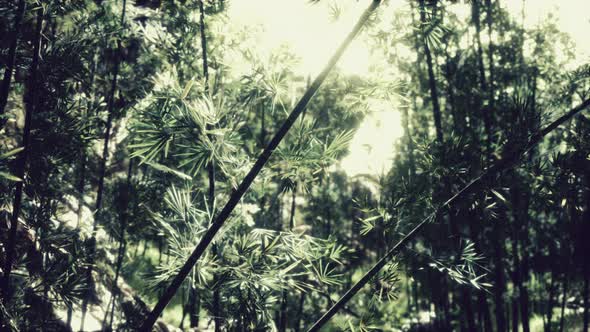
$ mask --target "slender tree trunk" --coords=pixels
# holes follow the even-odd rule
[[[301,292],[299,300],[298,308],[295,320],[294,330],[295,332],[299,332],[301,329],[301,321],[303,316],[303,312],[305,299],[305,293]]]
[[[431,51],[428,44],[426,36],[424,33],[424,26],[428,23],[426,19],[426,10],[424,0],[419,1],[420,20],[422,27],[422,44],[426,58],[428,77],[428,81],[432,107],[437,142],[441,145],[444,144],[441,115],[438,92],[434,70],[434,62]],[[439,305],[437,306],[442,312],[442,320],[437,320],[440,324],[443,320],[446,325],[450,326],[450,317],[449,312],[450,310],[448,301],[447,286],[444,279],[437,279],[437,282],[442,282],[442,286],[436,288],[440,291],[439,298]],[[451,186],[448,178],[444,178],[442,187],[435,189],[434,197],[439,197],[447,195]],[[453,216],[449,215],[449,224],[453,238],[456,238],[461,234]],[[436,1],[431,5],[436,6]]]
[[[184,330],[184,321],[186,317],[187,311],[187,306],[185,302],[185,298],[186,296],[185,292],[185,288],[182,288],[181,291],[181,303],[182,313],[181,320],[179,325],[179,329]]]
[[[433,64],[433,60],[431,52],[427,42],[423,35],[423,46],[427,61],[428,77],[432,107],[433,107],[433,114],[435,126],[437,141],[439,142],[443,142],[443,136],[441,120],[441,114],[438,96],[438,92],[436,84],[436,79],[434,73]],[[420,0],[419,4],[421,25],[427,24],[425,10],[424,0]]]
[[[494,293],[495,295],[497,331],[500,332],[506,331],[506,325],[503,295],[505,289],[504,268],[502,261],[504,254],[503,246],[501,242],[502,238],[500,234],[501,231],[499,225],[495,225],[494,235],[495,257],[495,280],[496,284]],[[489,40],[488,51],[489,70],[488,95],[489,108],[485,111],[484,115],[485,129],[487,137],[487,155],[491,158],[492,131],[491,128],[491,113],[495,108],[494,81],[495,74],[494,67],[494,45],[492,39],[492,17],[493,9],[491,0],[486,0],[486,20]]]
[[[412,296],[412,292],[410,280],[410,272],[408,267],[408,263],[404,266],[405,270],[405,275],[407,276],[406,281],[406,286],[405,288],[407,300],[406,304],[407,306],[407,312],[411,314],[412,312],[413,314],[413,307],[412,300],[413,300]]]
[[[484,128],[487,137],[486,142],[487,157],[492,158],[492,143],[493,139],[492,128],[492,124],[493,112],[495,108],[494,78],[495,77],[494,62],[494,45],[492,39],[492,17],[493,9],[491,0],[486,0],[486,21],[488,29],[488,33],[489,43],[488,47],[489,77],[489,81],[487,85],[485,83],[485,77],[484,72],[480,73],[482,80],[482,88],[488,88],[488,107],[484,108],[483,111]],[[479,67],[481,72],[483,69],[483,59],[480,58],[482,63]],[[479,34],[477,34],[478,38]]]
[[[161,265],[162,261],[162,255],[164,243],[163,238],[160,236],[156,237],[158,238],[157,243],[158,241],[158,265]]]
[[[260,145],[263,149],[266,145],[266,136],[267,132],[266,125],[266,121],[265,116],[266,118],[266,113],[264,101],[261,104],[261,124],[260,141]]]
[[[529,300],[527,287],[529,270],[528,265],[528,240],[527,242],[528,235],[528,189],[530,188],[526,188],[527,190],[522,190],[523,194],[527,196],[525,199],[526,201],[521,211],[524,219],[522,224],[525,232],[521,245],[522,258],[521,261],[521,267],[519,270],[519,296],[520,310],[523,332],[530,332],[529,315]]]
[[[564,331],[565,323],[565,308],[567,300],[567,296],[569,283],[569,266],[567,267],[564,273],[564,277],[562,289],[561,311],[560,315],[559,328],[559,332],[563,332]]]
[[[478,55],[477,60],[479,74],[480,84],[482,92],[488,94],[488,99],[489,107],[482,110],[483,112],[484,127],[486,138],[485,144],[486,152],[486,158],[489,162],[492,152],[492,131],[491,116],[490,112],[492,112],[494,102],[493,93],[488,86],[486,79],[484,66],[483,51],[481,40],[481,20],[480,12],[481,14],[480,0],[472,0],[472,19],[476,29],[476,33],[475,35]],[[492,79],[493,64],[490,59],[490,81]],[[490,41],[490,47],[488,50],[488,56],[490,57],[493,55]],[[491,32],[491,21],[488,21],[488,26]]]
[[[86,175],[88,159],[86,148],[86,146],[82,146],[80,149],[80,158],[79,175],[77,191],[78,191],[78,203],[77,220],[76,229],[79,229],[82,220],[83,214],[83,208],[85,204],[84,200],[85,190]],[[89,111],[93,108],[94,104],[94,85],[96,69],[96,65],[97,61],[95,55],[92,60],[90,75],[89,79],[90,89],[90,99],[87,104],[87,110]]]
[[[104,136],[104,141],[101,162],[100,160],[99,170],[96,203],[91,237],[89,241],[89,258],[88,267],[86,271],[87,288],[85,292],[81,307],[81,313],[80,330],[84,330],[84,326],[88,303],[94,292],[94,284],[92,278],[92,274],[95,262],[96,243],[96,239],[98,220],[101,216],[102,212],[102,204],[106,171],[106,166],[109,153],[109,145],[114,114],[115,96],[120,65],[122,48],[121,44],[121,40],[117,40],[117,56],[115,61],[108,99],[107,110],[108,114]],[[124,29],[124,23],[126,7],[126,0],[123,0],[123,7],[120,24]]]
[[[244,312],[244,302],[241,290],[238,290],[238,297],[240,305],[239,304],[240,308],[238,315],[237,322],[237,331],[241,332],[244,331],[244,321],[242,313]]]
[[[495,77],[494,62],[494,44],[492,38],[492,34],[493,30],[492,26],[493,20],[493,7],[492,0],[486,0],[486,20],[488,31],[489,44],[488,47],[489,74],[489,86],[488,84],[489,92],[489,97],[490,107],[493,111],[495,104],[494,81]]]
[[[513,285],[515,289],[521,289],[520,270],[520,265],[518,249],[518,231],[517,226],[518,218],[515,217],[511,232],[512,242],[513,269],[512,274],[512,279]],[[518,298],[515,293],[512,299],[511,303],[512,313],[511,315],[512,321],[511,327],[513,332],[518,332],[519,318],[519,312]],[[517,207],[517,202],[513,202],[513,206]],[[517,194],[512,195],[516,196]]]
[[[405,135],[408,139],[407,143],[408,149],[408,160],[410,168],[410,175],[413,180],[416,176],[416,164],[414,156],[414,142],[412,138],[413,133],[410,130],[410,117],[407,107],[402,107],[402,115],[403,117],[402,124],[404,128]],[[418,90],[419,90],[424,79],[420,65],[423,61],[423,57],[421,52],[417,52],[416,77],[417,75],[419,85]],[[420,92],[416,89],[412,89],[412,95],[413,109],[417,111],[418,107],[416,101]],[[420,35],[416,32],[414,35],[414,48],[419,51],[420,48]],[[410,1],[410,4],[412,16],[412,25],[416,25],[414,13],[414,1]]]
[[[259,213],[259,217],[255,219],[256,221],[256,227],[265,228],[267,227],[266,222],[267,211],[271,208],[275,200],[271,200],[269,208],[266,207],[267,201],[266,190],[259,201],[259,207],[260,211]],[[261,115],[261,129],[259,141],[259,148],[263,149],[266,145],[266,126],[264,101],[263,100],[259,106]],[[261,241],[261,245],[263,245],[263,241]]]
[[[71,306],[68,306],[66,316],[66,324],[71,330],[72,328],[72,318],[73,310]]]
[[[584,281],[583,292],[583,304],[584,308],[583,313],[583,327],[582,331],[584,332],[588,332],[589,328],[590,321],[589,308],[590,283],[590,277],[588,271],[585,271]]]
[[[529,223],[530,218],[529,213],[531,188],[527,185],[525,181],[520,181],[515,194],[519,197],[518,202],[518,207],[515,215],[518,219],[517,224],[521,226],[522,240],[520,245],[521,249],[521,262],[520,275],[519,298],[521,313],[523,332],[530,332],[530,305],[528,288],[529,280],[529,246],[530,242]],[[533,78],[532,105],[532,112],[534,118],[536,115],[536,73]],[[529,162],[533,164],[533,159],[535,152],[533,148],[529,153]],[[528,128],[529,134],[533,133],[536,127],[535,123]]]
[[[285,288],[282,293],[282,297],[281,304],[278,328],[279,332],[285,332],[287,328],[287,319],[288,313],[287,315],[288,294]],[[295,182],[292,191],[291,204],[291,208],[289,220],[289,230],[292,231],[294,226],[294,221],[296,209],[296,202],[297,182]]]
[[[454,132],[459,133],[465,132],[466,126],[465,115],[459,112],[459,107],[457,107],[455,100],[456,100],[454,88],[455,84],[456,67],[453,62],[453,59],[445,47],[445,55],[446,59],[445,70],[446,74],[445,77],[447,81],[447,92],[448,100],[446,103],[446,109],[447,113],[451,114],[453,122],[453,128]]]
[[[565,327],[565,309],[567,302],[568,289],[570,280],[570,275],[573,263],[570,259],[574,251],[571,246],[571,242],[575,239],[575,235],[571,235],[572,231],[566,233],[562,239],[563,251],[563,256],[562,260],[565,264],[561,308],[559,331],[563,332]],[[576,178],[570,185],[567,196],[567,202],[569,209],[569,219],[570,217],[568,228],[574,230],[578,224],[578,213],[577,209],[578,201],[578,182]],[[573,128],[573,126],[569,128]]]
[[[12,37],[7,57],[6,68],[5,66],[3,78],[0,87],[0,129],[4,126],[6,119],[4,118],[6,106],[10,89],[12,77],[14,71],[16,56],[21,30],[22,23],[26,9],[26,0],[20,0],[18,4]]]
[[[517,298],[515,298],[511,300],[511,312],[510,317],[511,325],[509,329],[511,328],[513,332],[518,332],[519,330],[519,307],[518,303]]]
[[[483,323],[484,331],[489,332],[493,332],[492,322],[491,317],[489,306],[486,297],[483,292],[479,292],[478,297],[479,309],[482,317]]]
[[[583,332],[588,332],[590,328],[590,266],[590,262],[586,258],[584,265],[584,279],[583,302],[584,307],[583,314]],[[586,188],[585,192],[586,196],[586,210],[584,214],[583,220],[585,221],[585,229],[584,234],[587,235],[590,229],[588,223],[590,220],[590,171],[587,170],[585,176]],[[586,248],[590,247],[587,243],[585,247]]]
[[[294,222],[296,207],[296,200],[297,186],[297,182],[294,182],[292,193],[291,202],[291,208],[289,222],[289,230],[292,231],[295,226]]]
[[[489,332],[493,332],[491,319],[491,315],[489,305],[485,294],[482,290],[477,293],[477,302],[479,321],[479,329],[483,331]],[[476,223],[469,223],[468,227],[469,231],[470,237],[474,242],[476,252],[481,252],[483,251],[480,246],[481,241],[480,240],[481,226]],[[481,204],[479,209],[473,210],[465,217],[468,219],[483,218],[483,213],[481,210]],[[483,200],[483,197],[478,197],[477,200]]]
[[[413,133],[410,129],[410,115],[407,107],[402,107],[402,124],[404,131],[405,137],[407,138],[406,145],[408,148],[407,155],[408,153],[409,174],[411,181],[415,181],[416,171],[414,151],[415,150],[413,138],[412,139]],[[413,109],[417,109],[416,101],[417,97],[417,92],[412,91],[413,96],[412,97],[413,105]]]
[[[209,83],[207,51],[207,43],[205,29],[205,16],[203,0],[199,0],[200,20],[200,33],[202,52],[203,74],[205,82],[205,93],[209,95]],[[222,316],[220,300],[220,285],[216,284],[213,291],[213,312],[215,327],[215,332],[220,332],[223,321],[222,320]],[[209,205],[212,210],[212,215],[215,215],[214,207],[215,205],[215,162],[212,158],[208,166],[209,193],[208,196]],[[219,255],[219,249],[217,244],[213,244],[212,252],[215,256]],[[214,137],[210,136],[210,140]]]
[[[191,284],[189,291],[188,310],[189,317],[190,327],[197,327],[198,329],[200,318],[200,298],[198,293],[198,289]]]
[[[472,6],[472,21],[475,26],[476,33],[475,35],[477,55],[477,62],[481,89],[484,93],[488,91],[483,58],[483,50],[481,40],[480,0],[474,0],[471,2]],[[486,296],[481,291],[478,295],[478,308],[479,306],[481,325],[483,322],[483,327],[484,331],[493,331],[492,327],[491,316]],[[491,159],[491,127],[489,121],[489,116],[484,113],[485,125],[484,125],[486,136],[486,146],[485,151],[486,158],[485,167]],[[479,230],[475,230],[473,223],[470,223],[470,230],[472,239],[474,239],[477,247]],[[470,132],[474,138],[474,142],[478,140],[474,125],[470,125]],[[480,220],[484,218],[483,209],[478,209],[476,218],[480,219]],[[484,197],[480,197],[479,200],[483,201]]]
[[[40,241],[41,245],[40,250],[43,254],[43,271],[49,271],[49,266],[48,262],[49,260],[49,254],[46,247],[43,243],[45,241]],[[52,312],[52,308],[45,308],[42,313],[42,321],[47,322]],[[43,286],[43,299],[49,299],[49,283],[45,283]],[[44,227],[38,227],[37,231],[40,235],[41,238],[45,238],[47,236],[43,233],[46,233]],[[49,221],[49,217],[43,221],[43,225],[47,225]]]
[[[286,331],[287,323],[287,311],[288,297],[287,290],[283,290],[282,292],[280,309],[278,325],[278,331],[280,332],[284,332]]]
[[[477,62],[480,82],[482,89],[485,93],[488,90],[485,73],[483,57],[483,49],[481,41],[481,28],[480,9],[480,5],[479,0],[472,0],[472,20],[475,26],[476,34],[475,34],[477,49],[477,55],[478,53]]]
[[[84,199],[84,192],[87,163],[87,158],[86,154],[85,147],[82,147],[80,153],[81,153],[80,158],[79,175],[77,191],[78,191],[78,197],[77,218],[76,229],[79,229],[81,222],[83,214],[83,209],[85,204]]]
[[[555,281],[555,268],[553,268],[551,272],[550,279],[549,293],[548,295],[546,313],[546,319],[545,332],[551,332],[552,328],[551,323],[552,325],[553,305],[553,300],[556,287],[555,286],[556,282]],[[550,257],[555,255],[552,255],[550,252]]]
[[[115,274],[114,280],[111,289],[112,305],[110,311],[110,317],[108,323],[108,330],[112,330],[112,326],[116,299],[119,294],[118,281],[127,246],[125,235],[129,214],[129,201],[133,193],[132,185],[133,163],[133,159],[130,159],[129,162],[127,174],[126,187],[124,194],[123,193],[124,201],[123,210],[120,217],[120,227],[118,255],[117,256]],[[103,330],[105,327],[103,324]],[[107,313],[105,313],[106,318]]]
[[[498,332],[506,332],[505,308],[504,299],[503,299],[505,287],[504,269],[504,265],[502,261],[504,254],[503,246],[501,242],[502,237],[499,225],[494,225],[493,235],[494,257],[494,291],[493,289],[494,296],[496,323],[496,328]]]
[[[32,121],[33,113],[36,113],[38,105],[38,74],[38,68],[40,57],[42,38],[41,34],[44,16],[43,9],[39,8],[37,11],[37,18],[34,39],[34,47],[32,60],[30,70],[29,85],[26,90],[27,94],[25,102],[25,122],[23,130],[22,143],[23,150],[19,154],[16,161],[14,175],[23,180],[16,183],[13,205],[13,209],[6,249],[6,255],[2,285],[2,299],[6,304],[10,297],[10,279],[15,251],[18,222],[21,208],[24,185],[30,145]]]
[[[471,289],[466,287],[468,287],[469,286],[464,286],[461,294],[463,298],[461,299],[462,305],[468,305],[464,308],[466,312],[467,323],[467,327],[468,331],[476,331],[475,316],[472,304],[471,293]]]

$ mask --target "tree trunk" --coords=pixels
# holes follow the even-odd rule
[[[265,120],[266,114],[264,102],[265,101],[262,101],[261,106],[261,123],[260,142],[260,147],[263,148],[266,146],[266,135],[267,131],[266,126],[266,118]]]
[[[191,284],[189,290],[188,309],[190,327],[197,327],[198,329],[200,314],[200,299],[197,288]]]
[[[108,330],[112,332],[112,326],[116,300],[118,293],[118,281],[127,246],[125,235],[129,214],[129,201],[133,193],[132,181],[133,165],[133,159],[130,159],[129,161],[125,192],[123,194],[124,203],[123,204],[123,210],[120,217],[120,224],[119,245],[114,280],[111,289],[112,305],[110,311],[110,317],[108,323]]]
[[[298,308],[295,320],[294,330],[295,332],[299,332],[301,329],[301,321],[303,316],[303,312],[305,299],[305,293],[301,292],[299,301]]]
[[[44,15],[43,8],[37,9],[37,18],[35,31],[33,55],[30,70],[29,85],[26,89],[27,94],[25,102],[25,121],[23,130],[22,143],[23,150],[19,154],[16,160],[14,175],[23,180],[16,183],[13,205],[13,208],[6,248],[6,255],[2,285],[2,299],[6,304],[10,297],[10,274],[11,274],[16,244],[16,238],[23,193],[30,144],[33,113],[36,113],[38,100],[38,68],[40,57],[42,38],[42,30]]]
[[[3,127],[6,121],[5,117],[5,111],[11,84],[12,77],[15,65],[16,55],[21,29],[21,25],[24,18],[24,14],[26,10],[26,0],[20,0],[18,4],[17,12],[14,24],[14,30],[7,57],[7,60],[2,82],[0,86],[0,129]]]
[[[187,306],[185,302],[185,288],[182,288],[181,291],[181,303],[182,313],[181,320],[179,324],[179,328],[182,330],[184,330],[184,321],[186,316],[187,310]]]
[[[488,29],[488,35],[489,41],[488,50],[489,72],[489,86],[488,84],[489,92],[489,97],[490,109],[493,110],[495,102],[494,89],[494,79],[495,75],[494,64],[494,45],[492,39],[492,25],[493,9],[492,0],[486,0],[486,21]]]
[[[292,231],[295,225],[294,226],[294,222],[296,207],[296,198],[297,186],[297,182],[295,182],[294,185],[292,192],[291,204],[291,208],[289,222],[289,230]]]
[[[85,147],[82,147],[80,153],[81,153],[79,171],[78,188],[77,186],[78,194],[77,220],[76,229],[79,229],[81,222],[83,214],[83,208],[85,204],[84,199],[84,192],[87,163],[87,158],[85,150]]]
[[[279,332],[285,332],[287,327],[287,314],[288,294],[285,288],[282,293],[282,296],[278,328]],[[296,207],[296,202],[297,182],[295,182],[292,190],[291,205],[291,209],[289,219],[289,230],[292,231],[294,226],[294,222]]]
[[[523,232],[526,233],[522,236],[521,251],[521,267],[519,270],[519,296],[520,310],[523,332],[530,332],[529,315],[530,315],[529,308],[529,301],[527,285],[528,281],[529,266],[528,261],[528,236],[529,238],[528,229],[528,207],[529,203],[528,192],[528,188],[524,188],[527,190],[522,190],[523,195],[525,195],[524,199],[525,201],[521,210],[522,216],[522,223],[518,223],[523,225]]]
[[[283,289],[282,293],[280,311],[278,326],[278,331],[280,332],[284,332],[286,331],[287,323],[287,311],[288,297],[287,290]]]
[[[467,306],[464,309],[466,310],[467,326],[468,331],[476,331],[475,316],[474,311],[472,305],[471,293],[471,289],[466,287],[470,287],[468,286],[464,286],[462,292],[462,304]]]
[[[583,304],[584,308],[583,313],[583,327],[582,331],[584,332],[588,332],[589,330],[589,322],[590,320],[589,309],[590,277],[588,271],[586,271],[584,279],[583,294]]]
[[[161,265],[162,261],[162,256],[164,244],[163,238],[160,236],[156,237],[158,238],[157,243],[158,241],[158,265]]]
[[[521,294],[516,294],[517,290],[521,289],[520,270],[519,250],[518,248],[519,244],[518,233],[518,224],[519,218],[514,215],[514,221],[511,228],[512,248],[513,263],[512,280],[515,294],[512,298],[511,308],[512,312],[511,316],[512,320],[511,326],[513,332],[519,332],[519,310],[518,299]],[[518,190],[513,190],[513,207],[518,209],[518,201],[517,197],[518,193]],[[511,176],[514,177],[514,172]],[[516,211],[513,212],[516,216]]]
[[[480,325],[481,327],[483,323],[483,331],[488,332],[493,332],[493,330],[490,311],[488,303],[486,297],[483,292],[479,292],[478,297],[478,304],[480,315]]]
[[[555,267],[554,267],[551,272],[550,278],[551,278],[547,303],[546,318],[545,332],[551,332],[552,328],[551,323],[552,325],[553,305],[553,301],[555,289],[556,289],[555,284],[556,284],[555,279]],[[550,256],[555,256],[551,254],[550,252]]]
[[[423,46],[427,61],[428,77],[432,107],[433,107],[433,114],[435,126],[437,141],[439,142],[443,142],[443,134],[442,129],[440,108],[438,96],[438,92],[436,84],[436,79],[434,74],[433,63],[432,55],[426,39],[423,35]],[[427,24],[426,20],[424,0],[420,0],[419,4],[420,14],[420,18],[422,25]]]
[[[207,51],[207,43],[205,31],[205,16],[203,0],[199,0],[200,22],[200,34],[202,53],[203,76],[205,81],[205,94],[209,95],[209,83]],[[222,317],[220,299],[220,285],[216,283],[213,292],[213,305],[212,305],[215,327],[215,332],[220,332],[222,324]],[[208,166],[208,175],[209,185],[208,202],[211,210],[211,214],[215,215],[214,205],[215,207],[215,162],[212,158]],[[219,255],[219,249],[217,245],[213,243],[212,251],[215,256]],[[212,134],[208,138],[213,139]],[[209,125],[207,129],[211,129]]]
[[[518,332],[519,330],[519,308],[517,298],[513,298],[511,301],[511,318],[510,316],[511,321],[511,325],[509,329],[511,328],[513,332]]]
[[[563,332],[564,331],[565,319],[565,308],[567,300],[567,296],[569,283],[569,268],[566,268],[564,275],[563,285],[562,290],[562,294],[561,309],[559,325],[559,332]]]
[[[494,291],[493,289],[495,306],[496,326],[497,332],[506,332],[505,307],[503,298],[505,289],[504,266],[502,260],[504,256],[504,250],[502,246],[501,239],[502,239],[501,232],[499,225],[494,224],[493,228],[493,238],[492,240],[494,248]]]
[[[68,306],[66,316],[66,324],[71,330],[72,326],[72,318],[73,310],[71,306]]]
[[[476,33],[475,35],[478,55],[477,60],[480,82],[483,92],[487,92],[488,90],[485,73],[483,57],[483,50],[481,40],[481,28],[480,9],[480,5],[479,0],[472,0],[472,20],[475,26]]]
[[[426,58],[428,77],[428,81],[431,100],[437,142],[441,145],[444,144],[442,127],[441,114],[438,92],[434,70],[434,66],[432,54],[428,44],[426,36],[424,33],[423,26],[427,24],[424,0],[419,0],[420,21],[422,26],[422,44]],[[437,288],[439,291],[439,302],[437,306],[441,311],[442,319],[437,320],[438,324],[443,324],[450,326],[450,321],[447,284],[444,279],[437,279],[432,281],[443,283]],[[435,190],[433,196],[438,197],[446,197],[450,191],[451,186],[448,178],[444,178],[442,186]],[[451,235],[456,239],[460,233],[457,225],[452,214],[449,217],[449,223],[451,231]],[[432,5],[435,6],[436,2]]]
[[[492,130],[491,125],[492,118],[490,113],[493,109],[494,99],[493,94],[488,87],[485,74],[483,55],[483,50],[481,40],[481,35],[480,0],[472,0],[472,20],[474,23],[476,30],[475,39],[476,37],[477,52],[478,56],[477,59],[481,91],[488,94],[488,99],[489,107],[482,109],[484,125],[484,130],[486,137],[485,143],[486,155],[486,159],[489,163],[492,153]],[[490,61],[490,80],[492,79],[493,63]],[[493,55],[491,46],[491,42],[488,51],[488,58]],[[488,21],[488,27],[491,32],[491,21]]]
[[[590,265],[590,261],[586,258],[584,265],[584,279],[583,302],[584,307],[583,314],[583,332],[588,332],[590,328]],[[590,173],[587,169],[585,176],[586,188],[585,192],[586,196],[586,210],[584,214],[583,220],[585,221],[584,236],[587,236],[590,229],[587,223],[590,221]],[[585,248],[588,248],[589,244],[586,244]]]
[[[102,210],[102,203],[107,162],[109,153],[109,145],[114,114],[115,96],[117,88],[117,82],[120,66],[122,47],[120,38],[117,42],[117,55],[115,60],[112,78],[108,97],[107,108],[107,119],[104,137],[102,156],[99,167],[97,194],[95,206],[95,212],[91,237],[89,241],[89,250],[88,267],[86,271],[87,288],[84,295],[81,308],[81,313],[80,330],[84,329],[85,318],[89,301],[94,291],[94,284],[92,280],[92,274],[95,262],[96,244],[96,239],[98,220],[101,216]],[[123,7],[120,25],[124,27],[125,12],[126,6],[126,0],[123,0]]]
[[[79,174],[77,190],[78,192],[78,203],[77,220],[76,229],[79,229],[82,220],[83,212],[83,208],[85,204],[84,200],[85,188],[87,165],[88,161],[88,157],[86,149],[86,146],[83,145],[80,150],[80,159]],[[94,85],[97,62],[95,55],[92,59],[90,75],[89,79],[90,89],[90,99],[87,103],[87,110],[89,111],[93,108],[94,104]],[[88,113],[85,114],[87,117]]]

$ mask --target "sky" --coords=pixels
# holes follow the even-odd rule
[[[318,4],[312,4],[307,0],[235,0],[230,2],[229,11],[229,22],[238,25],[260,26],[262,30],[257,36],[257,48],[268,51],[286,44],[301,61],[295,69],[298,74],[315,76],[327,62],[329,58],[370,2],[366,0],[323,0]],[[395,155],[394,144],[403,134],[400,114],[394,105],[384,103],[365,118],[356,132],[350,147],[350,153],[341,161],[340,166],[350,176],[365,174],[377,175],[388,170]],[[590,44],[587,37],[590,32],[590,0],[502,0],[501,5],[520,20],[523,3],[525,7],[525,28],[532,28],[550,14],[558,18],[558,28],[571,36],[576,45],[578,64],[590,61]],[[362,76],[368,73],[372,59],[368,48],[362,39],[357,39],[348,48],[338,64],[341,73]],[[389,0],[386,7],[379,8],[382,16],[409,4],[407,0]],[[455,5],[450,9],[464,15],[469,14],[469,8],[465,1]],[[338,3],[340,14],[337,20],[332,19],[332,3]]]

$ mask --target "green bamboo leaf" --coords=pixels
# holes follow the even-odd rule
[[[19,182],[20,182],[23,180],[9,173],[0,171],[0,177],[10,181]]]
[[[0,160],[9,158],[10,157],[15,155],[24,150],[24,147],[18,147],[20,148],[16,148],[1,155],[0,156]]]
[[[189,94],[192,87],[194,83],[194,81],[192,80],[190,80],[185,87],[181,95],[181,100],[184,100],[188,95]]]
[[[491,189],[491,192],[499,199],[504,203],[507,204],[508,202],[506,198],[500,193],[497,191],[493,189]]]
[[[157,170],[175,175],[182,179],[188,180],[192,180],[192,177],[184,173],[161,164],[154,162],[146,162],[146,164],[152,167]]]

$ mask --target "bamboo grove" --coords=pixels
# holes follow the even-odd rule
[[[264,50],[256,26],[238,24],[233,7],[243,0],[17,0],[0,2],[0,331],[357,331],[589,331],[590,321],[590,88],[590,66],[552,14],[532,26],[526,25],[528,0],[522,1],[522,12],[515,13],[505,0],[366,0],[344,38],[315,78],[297,68],[301,60],[289,45]],[[351,151],[358,130],[380,107],[400,114],[400,123],[381,123],[385,128],[402,130],[386,172],[351,175],[341,165]],[[347,74],[338,60],[358,41],[371,51],[366,74]],[[304,3],[306,10],[326,13],[325,21],[337,22],[350,7],[347,1],[288,0]],[[294,14],[284,10],[271,13],[279,18]]]

